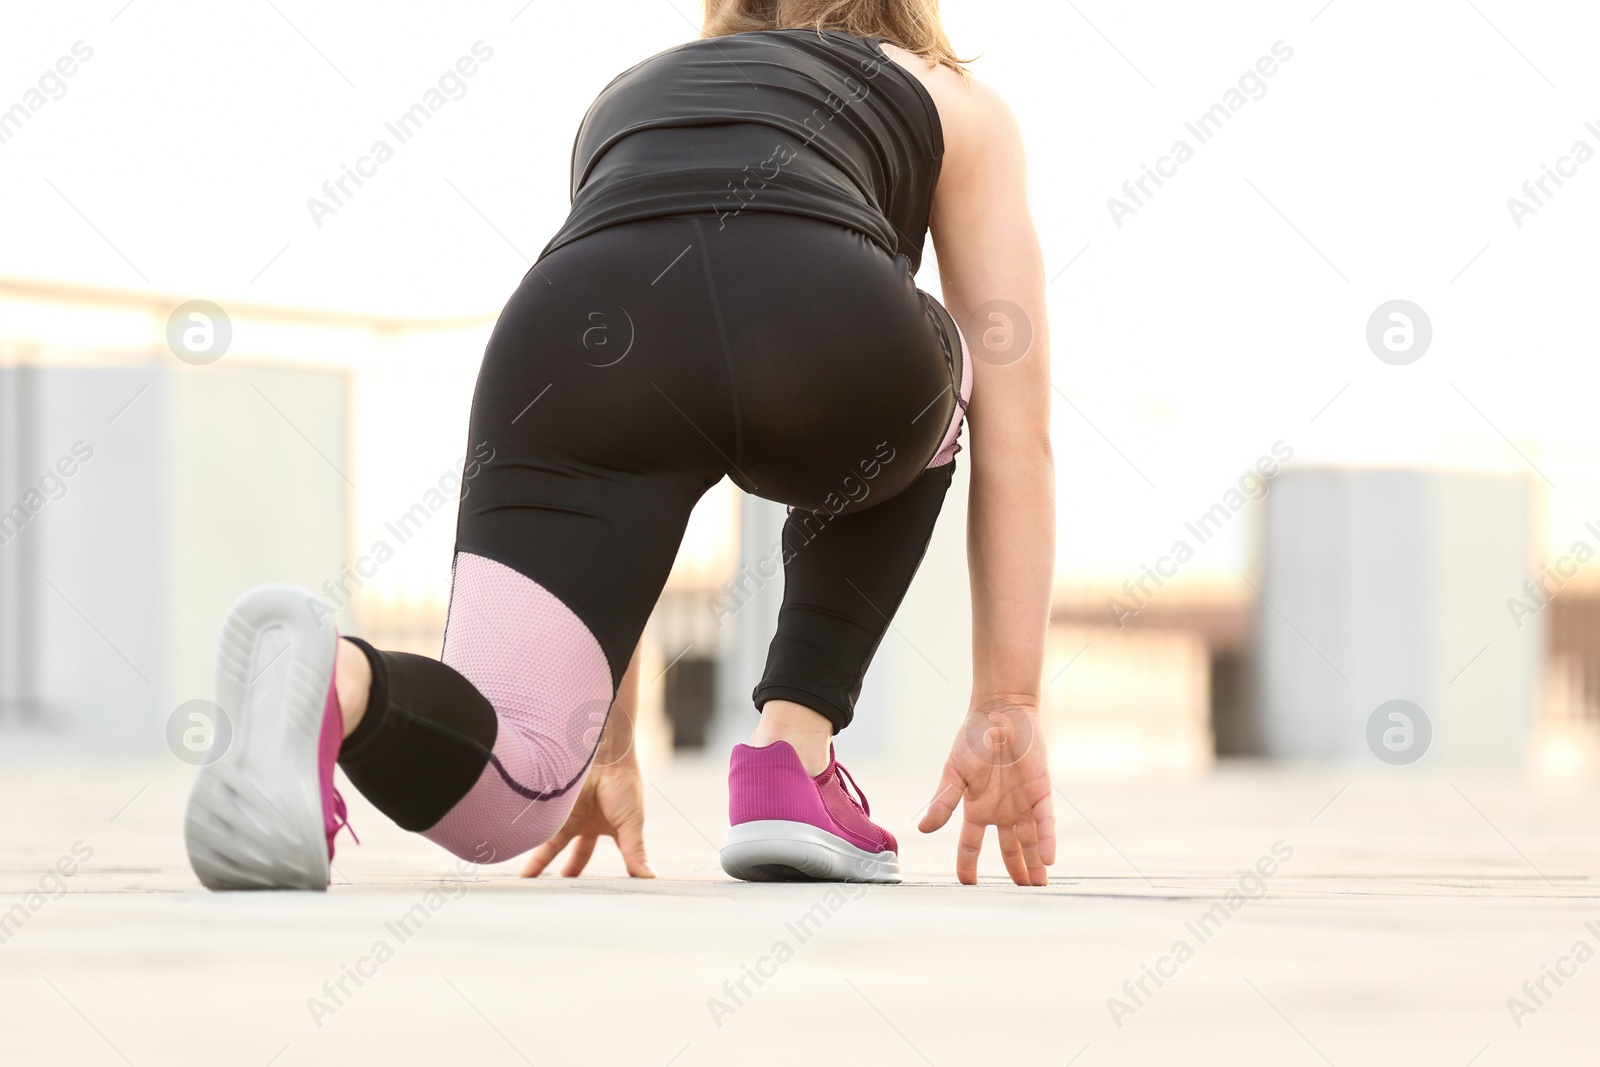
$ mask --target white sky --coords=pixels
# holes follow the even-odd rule
[[[1062,571],[1130,575],[1281,438],[1300,462],[1441,465],[1549,478],[1549,538],[1566,544],[1600,508],[1595,238],[1600,232],[1600,158],[1586,164],[1518,230],[1505,201],[1582,138],[1600,152],[1600,13],[1590,4],[1443,0],[1395,5],[1363,0],[1187,5],[946,0],[945,18],[958,51],[983,54],[972,69],[1014,103],[1030,145],[1034,209],[1050,270],[1056,401]],[[0,15],[0,109],[11,106],[80,39],[94,54],[0,151],[0,273],[231,299],[415,315],[493,313],[566,214],[570,142],[588,101],[620,69],[692,35],[699,8],[689,0],[318,5],[299,0],[218,3],[108,0],[104,3],[7,5]],[[480,39],[494,54],[412,142],[318,229],[305,204]],[[1185,131],[1280,39],[1294,56],[1137,214],[1114,226],[1105,202]],[[1420,303],[1434,324],[1432,349],[1410,367],[1382,364],[1364,345],[1368,314],[1393,297]],[[441,406],[440,469],[460,452],[460,396]],[[1238,539],[1201,567],[1237,566]],[[470,374],[476,352],[463,352],[448,374]],[[423,408],[438,384],[423,382],[412,401]]]

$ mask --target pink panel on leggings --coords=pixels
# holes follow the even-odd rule
[[[546,841],[561,827],[575,802],[613,695],[610,666],[592,634],[570,609],[542,585],[497,562],[464,552],[457,554],[443,661],[464,675],[492,703],[500,722],[491,760],[472,789],[425,836],[463,858],[480,862],[508,860]]]
[[[960,392],[957,405],[942,443],[934,458],[928,465],[930,469],[944,465],[952,461],[959,448],[958,442],[966,409],[970,400],[973,378],[971,357],[964,337],[957,326],[962,352],[962,366]]]

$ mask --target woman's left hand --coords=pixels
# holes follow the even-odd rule
[[[941,777],[939,788],[918,827],[925,834],[943,827],[959,805],[964,810],[955,863],[960,883],[970,885],[978,883],[978,860],[987,825],[996,825],[1002,859],[1012,880],[1019,886],[1048,885],[1047,868],[1055,862],[1056,846],[1051,784],[1037,708],[1014,700],[990,700],[970,710],[959,731]]]

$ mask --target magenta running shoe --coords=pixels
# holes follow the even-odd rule
[[[893,835],[872,822],[866,799],[830,750],[830,764],[819,776],[808,775],[797,752],[785,741],[765,747],[735,746],[730,763],[730,833],[721,852],[721,865],[729,876],[748,881],[827,881],[899,883],[898,845]]]
[[[185,823],[185,842],[191,865],[204,886],[214,890],[253,889],[325,890],[328,886],[336,832],[347,825],[345,804],[333,785],[333,771],[342,739],[343,722],[334,684],[338,636],[334,627],[321,623],[309,609],[314,594],[290,585],[271,585],[249,591],[231,607],[220,640],[216,677],[216,701],[232,724],[229,750],[201,767],[190,796]]]

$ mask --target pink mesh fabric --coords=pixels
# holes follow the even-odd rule
[[[963,422],[965,411],[970,400],[973,380],[972,361],[964,336],[957,327],[962,353],[962,366],[960,390],[958,402],[942,444],[928,467],[932,468],[942,466],[952,461],[959,447],[958,442]]]
[[[814,780],[825,807],[834,824],[833,832],[867,851],[878,852],[887,851],[898,852],[898,843],[890,832],[872,822],[866,812],[853,801],[847,793],[840,772],[840,766],[835,759],[826,770]]]
[[[589,630],[560,600],[540,584],[495,561],[464,552],[457,555],[443,662],[460,672],[492,703],[500,722],[492,759],[472,789],[424,836],[461,857],[482,863],[487,845],[495,862],[512,858],[551,838],[564,822],[578,796],[586,766],[596,746],[613,693],[609,663]]]
[[[787,741],[779,741],[769,746],[758,747],[736,744],[730,757],[729,794],[729,822],[733,827],[749,821],[779,820],[809,823],[830,830],[827,811],[817,790],[815,781],[807,774],[798,755]]]

